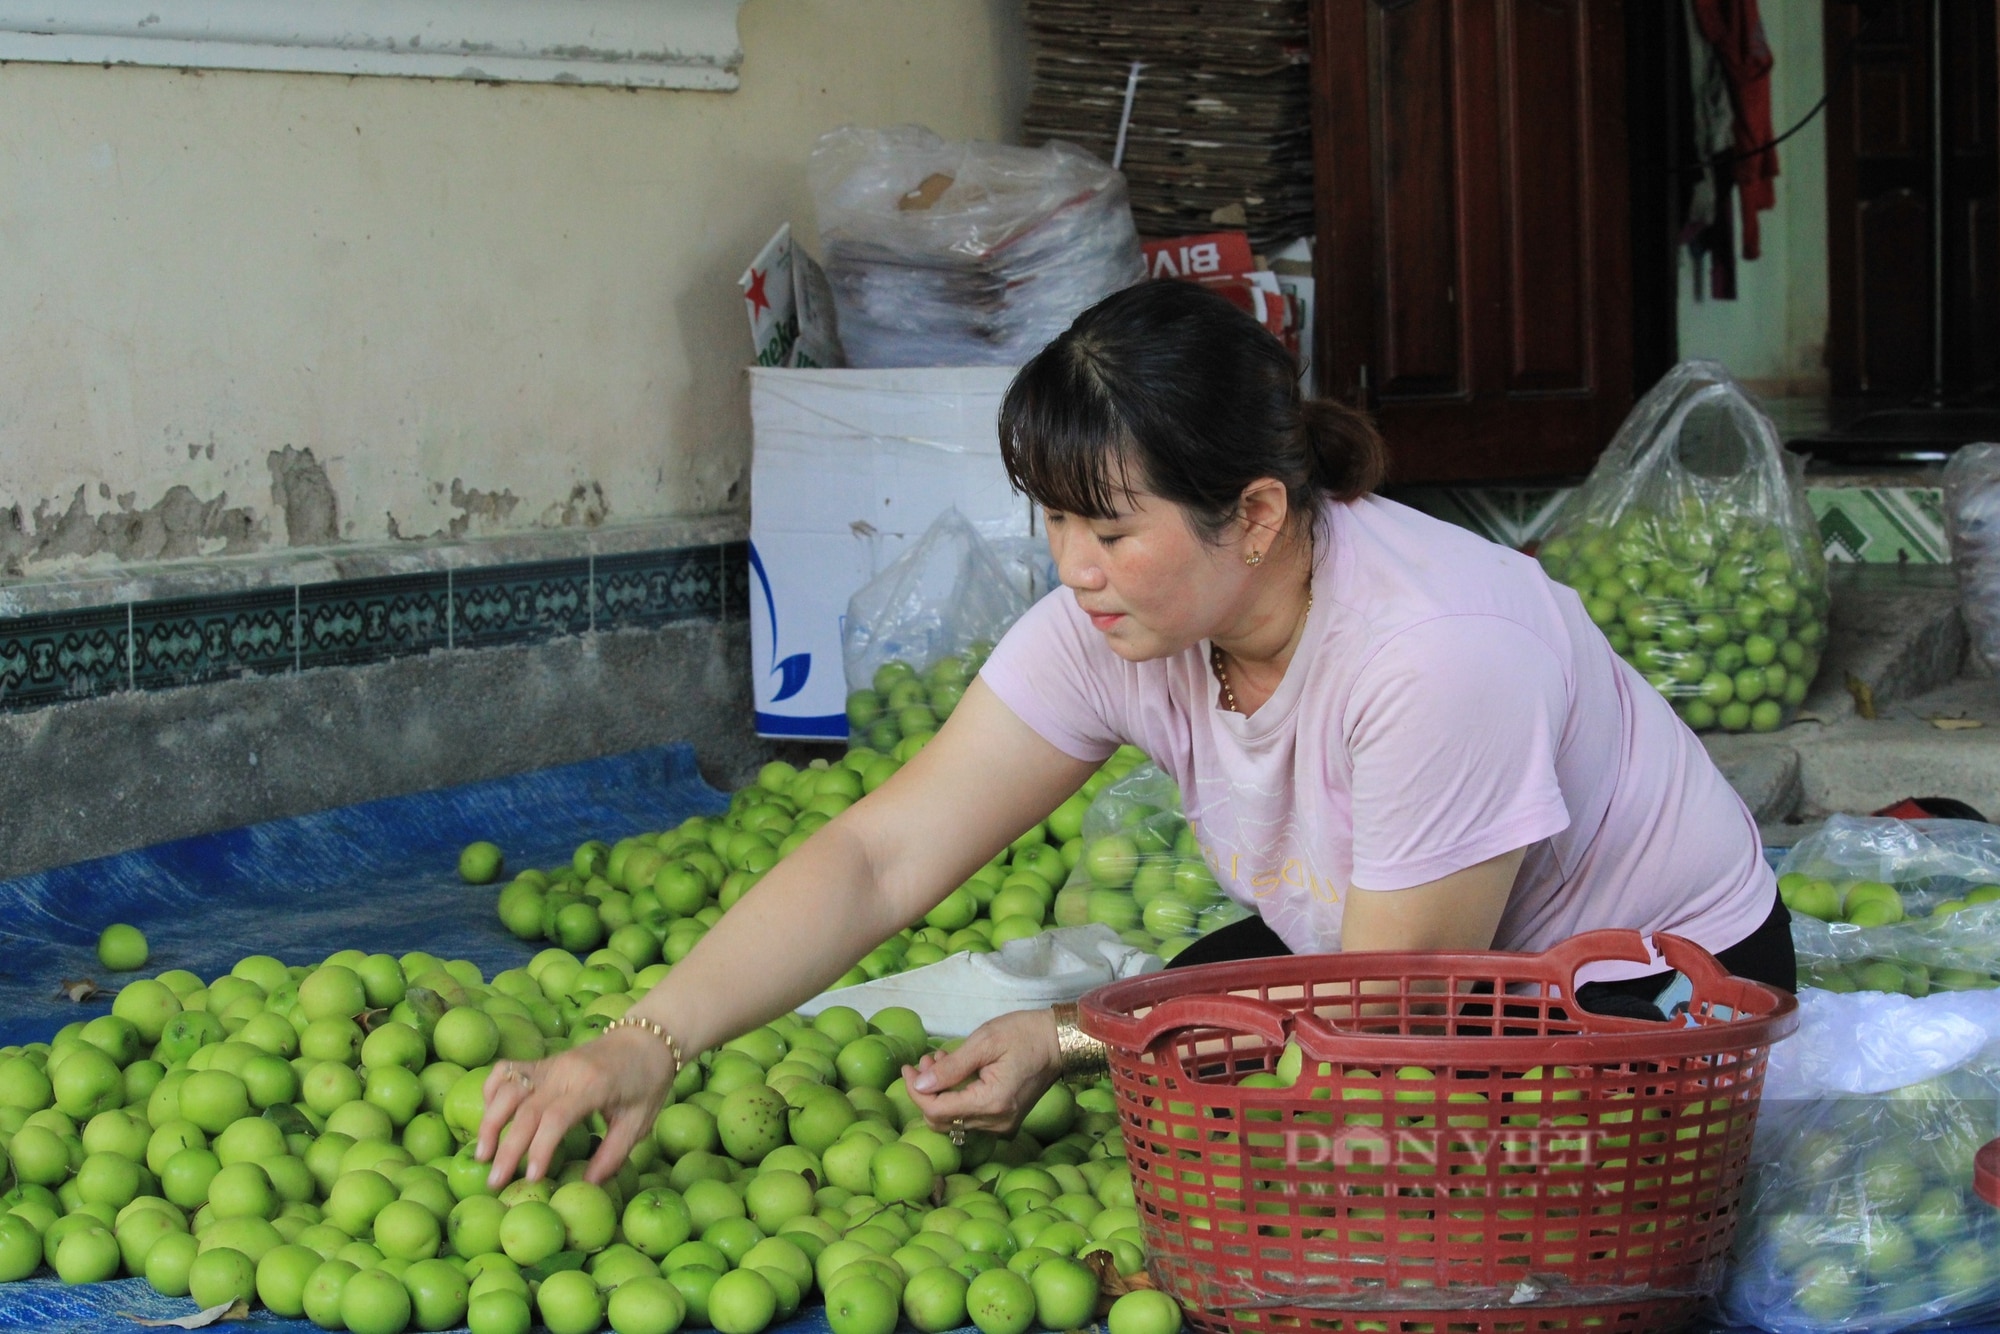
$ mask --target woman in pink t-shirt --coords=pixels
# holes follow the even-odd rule
[[[1532,560],[1370,494],[1384,471],[1381,445],[1364,417],[1334,403],[1301,401],[1291,356],[1249,316],[1201,287],[1168,281],[1131,288],[1092,307],[1020,372],[1002,407],[1001,448],[1012,480],[1041,506],[1062,584],[1007,634],[936,738],[878,790],[831,821],[767,874],[631,1012],[633,1022],[548,1061],[496,1070],[478,1146],[501,1183],[524,1157],[538,1176],[564,1131],[593,1110],[609,1125],[590,1175],[606,1177],[650,1125],[680,1062],[814,996],[881,940],[915,920],[1081,785],[1119,743],[1139,745],[1178,782],[1188,819],[1222,888],[1256,915],[1187,948],[1175,964],[1272,953],[1400,949],[1543,949],[1584,930],[1618,926],[1683,935],[1707,947],[1735,971],[1788,989],[1795,984],[1788,925],[1750,815],[1664,699],[1615,655],[1571,591],[1549,581]],[[1046,1011],[1008,1015],[905,1073],[914,1099],[934,1126],[1009,1130],[1064,1068],[1089,1059],[1088,1044]],[[1657,964],[1604,966],[1580,979],[1579,1004],[1650,1016],[1672,977]]]

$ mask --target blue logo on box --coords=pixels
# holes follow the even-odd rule
[[[749,551],[750,566],[764,597],[770,625],[772,652],[769,672],[779,679],[771,701],[775,704],[796,696],[803,690],[810,676],[812,654],[804,652],[778,659],[779,634],[775,600],[767,573],[753,543]],[[848,735],[849,727],[844,713],[819,716],[797,716],[769,713],[759,710],[755,719],[758,732],[765,735],[841,739]]]

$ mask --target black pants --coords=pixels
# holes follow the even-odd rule
[[[1776,897],[1764,923],[1741,941],[1717,953],[1717,959],[1731,974],[1793,992],[1797,985],[1795,956],[1789,926],[1789,912]],[[1288,955],[1291,951],[1260,918],[1254,916],[1204,935],[1179,953],[1169,964],[1169,968]],[[1578,989],[1577,1002],[1588,1011],[1637,1017],[1660,1017],[1650,1004],[1671,979],[1671,971],[1616,982],[1588,983]]]

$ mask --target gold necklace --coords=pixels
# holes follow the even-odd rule
[[[1241,713],[1226,672],[1223,652],[1218,644],[1211,643],[1211,659],[1212,669],[1220,684],[1228,711]],[[1301,622],[1308,620],[1313,606],[1313,590],[1309,579],[1305,607]]]

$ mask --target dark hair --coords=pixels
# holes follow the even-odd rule
[[[1002,457],[1013,486],[1050,510],[1096,519],[1111,518],[1119,498],[1143,490],[1183,506],[1200,534],[1211,540],[1237,512],[1243,489],[1257,478],[1270,477],[1285,484],[1292,513],[1309,522],[1325,500],[1356,500],[1380,484],[1387,464],[1381,440],[1365,415],[1333,401],[1302,399],[1295,360],[1274,335],[1229,300],[1192,282],[1160,279],[1114,293],[1086,311],[1021,369],[1003,400],[999,426]]]

